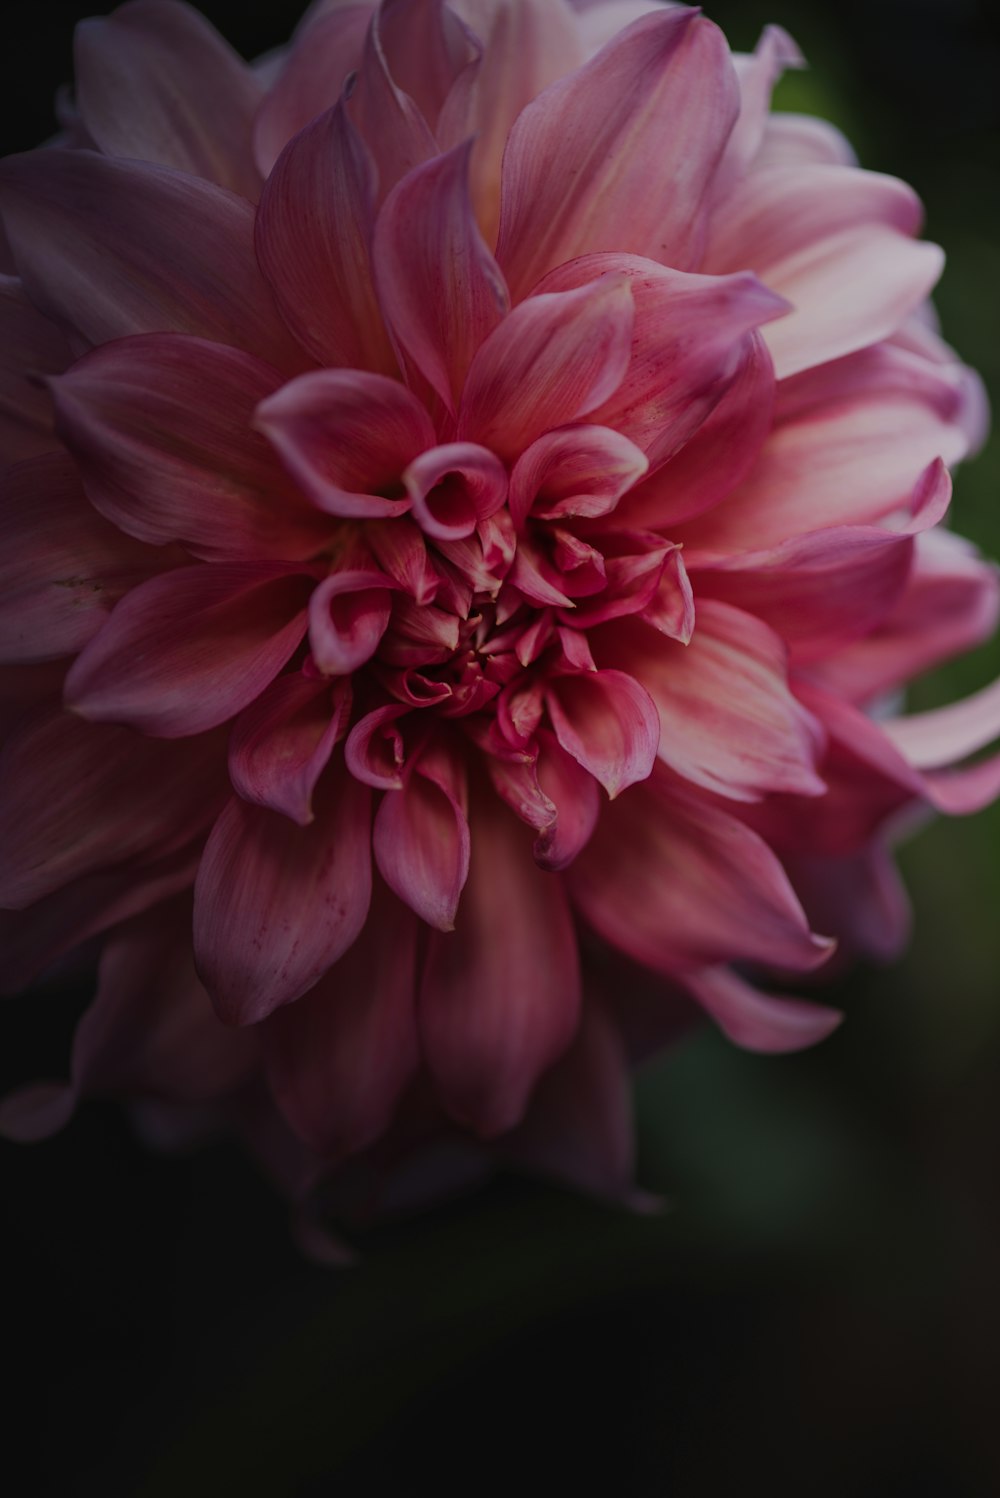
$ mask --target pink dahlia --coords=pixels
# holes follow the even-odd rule
[[[5,1132],[26,1139],[52,1132],[91,1093],[132,1097],[161,1134],[218,1121],[239,1131],[297,1197],[382,1210],[495,1160],[514,1161],[621,1200],[630,1197],[629,1067],[700,1007],[739,1045],[775,1052],[807,1045],[833,1030],[838,1013],[786,993],[796,977],[855,954],[886,958],[905,942],[907,910],[888,849],[915,807],[971,812],[1000,791],[1000,757],[962,764],[1000,733],[1000,686],[932,715],[898,716],[901,684],[989,635],[999,611],[996,572],[940,524],[951,496],[948,469],[981,440],[986,416],[979,383],[938,338],[926,299],[942,268],[907,186],[857,167],[842,136],[819,121],[768,112],[773,81],[798,55],[779,29],[742,57],[698,11],[675,5],[513,0],[406,0],[313,6],[287,50],[247,67],[195,11],[173,0],[136,0],[78,29],[76,99],[58,144],[3,162],[3,547],[0,616],[6,727],[0,798],[5,983],[15,989],[101,938],[96,995],[74,1038],[68,1081],[27,1085],[4,1103]]]

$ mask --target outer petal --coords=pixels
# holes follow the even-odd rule
[[[350,93],[350,112],[376,162],[379,201],[383,199],[395,184],[417,166],[437,153],[437,146],[431,129],[411,97],[396,84],[386,54],[382,32],[385,9],[375,9],[367,32],[360,62]]]
[[[786,647],[767,625],[729,604],[699,599],[696,628],[688,646],[682,646],[641,625],[626,624],[600,654],[618,660],[646,686],[659,715],[659,757],[681,776],[720,795],[737,800],[758,800],[769,792],[787,790],[802,795],[821,795],[825,788],[814,767],[822,732],[788,689]]]
[[[121,601],[101,631],[73,664],[66,682],[66,703],[93,721],[127,723],[157,737],[172,738],[200,733],[229,719],[268,686],[306,633],[306,607],[313,580],[279,565],[235,564],[181,568],[140,585]]]
[[[316,798],[315,822],[303,829],[276,813],[234,798],[223,812],[209,837],[195,887],[194,939],[198,970],[224,1022],[250,1025],[307,992],[356,940],[366,920],[371,894],[370,829],[370,791],[341,773],[327,775]]]
[[[7,158],[0,166],[0,199],[6,228],[29,298],[46,315],[89,345],[136,333],[163,331],[187,332],[244,348],[284,368],[301,368],[302,359],[281,323],[256,263],[252,238],[254,210],[246,200],[206,182],[163,167],[105,158],[92,152],[51,150]]]
[[[373,253],[381,306],[396,339],[453,413],[457,407],[465,378],[476,351],[510,308],[509,296],[503,276],[482,239],[471,213],[467,181],[471,142],[467,143],[416,168],[393,189],[379,214]]]
[[[183,847],[208,824],[218,808],[224,788],[221,746],[214,738],[167,746],[116,728],[84,724],[70,714],[55,711],[30,721],[9,738],[0,757],[0,847],[2,851],[0,905],[21,909],[82,876],[139,859],[148,862]]]
[[[53,383],[58,431],[76,458],[89,498],[99,512],[129,534],[156,545],[175,540],[205,559],[298,558],[320,550],[330,527],[301,500],[266,441],[251,428],[256,407],[282,383],[277,370],[241,350],[181,334],[149,334],[113,342],[91,352]]]
[[[317,508],[338,516],[373,519],[401,514],[409,508],[410,500],[388,497],[388,493],[400,492],[402,471],[421,452],[435,444],[435,433],[425,409],[402,384],[375,374],[327,369],[293,380],[258,408],[257,423],[274,445],[288,469]]]
[[[365,1148],[381,1135],[389,1125],[401,1092],[415,1071],[419,1060],[415,1008],[417,919],[399,902],[376,884],[370,917],[361,936],[307,996],[271,1015],[262,1031],[268,1078],[279,1107],[300,1137],[323,1156],[338,1158]]]
[[[677,8],[641,19],[612,41],[593,61],[552,86],[522,112],[510,132],[504,158],[502,204],[497,256],[515,296],[523,296],[549,269],[578,255],[599,250],[631,251],[687,270],[697,264],[702,248],[705,205],[716,166],[737,113],[738,91],[726,41],[718,29],[691,10]]]
[[[745,1049],[767,1053],[782,1053],[801,1050],[826,1038],[844,1019],[840,1011],[792,998],[761,993],[729,968],[718,967],[687,975],[684,980],[686,986],[727,1037]]]
[[[714,804],[683,791],[665,769],[657,769],[646,788],[634,791],[605,812],[594,836],[567,875],[574,901],[601,936],[639,962],[667,976],[721,962],[746,961],[795,970],[811,970],[828,958],[833,943],[812,934],[782,867],[763,839]]]
[[[253,704],[244,710],[234,724],[229,749],[230,778],[237,793],[252,803],[279,811],[304,827],[313,820],[312,795],[337,741],[343,736],[351,703],[349,686],[342,682],[332,689],[323,679],[300,672],[278,677]]]
[[[551,679],[547,686],[546,701],[557,739],[564,749],[604,786],[611,800],[629,786],[648,777],[655,761],[659,731],[656,709],[647,692],[630,676],[615,670],[604,670]]]
[[[453,931],[459,899],[468,876],[470,852],[465,771],[460,758],[452,747],[440,741],[429,746],[416,761],[401,788],[387,792],[376,814],[373,832],[373,851],[381,874],[391,889],[427,924],[443,931]]]
[[[603,404],[619,385],[629,363],[634,309],[630,289],[621,276],[609,276],[578,290],[534,296],[506,317],[475,355],[466,383],[459,419],[459,437],[479,443],[506,459],[516,458],[542,433],[578,419]]]
[[[16,465],[0,483],[0,661],[33,664],[75,654],[93,637],[120,596],[171,560],[120,534],[90,507],[70,460],[54,452]]]
[[[312,121],[332,107],[340,97],[350,75],[357,68],[374,7],[370,4],[345,4],[316,19],[296,40],[288,53],[285,65],[258,112],[254,132],[255,156],[262,175],[268,178],[285,145]]]
[[[455,932],[431,935],[418,1009],[422,1046],[426,1064],[444,1105],[455,1118],[487,1135],[502,1133],[521,1119],[536,1080],[568,1046],[579,1018],[580,986],[576,940],[561,882],[535,867],[518,822],[494,797],[485,795],[472,814],[472,863]]]
[[[255,243],[260,265],[286,322],[301,344],[322,364],[366,368],[391,373],[396,369],[373,286],[369,249],[374,216],[375,167],[342,102],[309,125],[288,144],[267,181],[255,226]]]
[[[40,376],[58,373],[70,362],[70,352],[62,332],[42,317],[25,296],[17,277],[0,275],[0,451],[3,463],[14,463],[51,449],[55,444],[52,428],[51,399]]]
[[[78,24],[75,35],[76,103],[87,134],[106,155],[151,161],[201,176],[255,201],[261,181],[251,154],[252,121],[263,91],[253,72],[201,15],[185,4],[151,0],[132,0],[106,19],[92,18]]]

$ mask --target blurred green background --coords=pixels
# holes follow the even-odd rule
[[[146,1155],[111,1108],[91,1107],[67,1135],[37,1151],[4,1150],[8,1239],[26,1329],[20,1361],[45,1438],[33,1448],[38,1485],[21,1491],[157,1495],[295,1495],[558,1490],[589,1480],[616,1494],[785,1494],[984,1498],[1000,1493],[998,1403],[1000,1188],[1000,807],[971,821],[930,825],[901,858],[917,914],[911,952],[896,969],[859,972],[830,996],[848,1011],[848,1024],[818,1051],[784,1059],[744,1055],[706,1029],[647,1070],[637,1085],[641,1183],[669,1200],[661,1215],[631,1218],[558,1192],[506,1179],[438,1213],[368,1237],[357,1269],[330,1275],[299,1260],[276,1202],[248,1166],[224,1148],[168,1162]],[[822,114],[845,129],[864,164],[911,181],[927,205],[927,234],[947,247],[948,267],[936,297],[947,338],[982,374],[1000,406],[1000,49],[986,6],[970,0],[735,0],[705,7],[738,48],[749,49],[767,20],[787,26],[813,66],[782,83],[778,106]],[[51,87],[68,76],[71,23],[104,5],[21,6],[22,42],[3,62],[10,116],[7,149],[25,148],[52,131]],[[1000,442],[959,472],[952,524],[1000,557]],[[204,9],[247,56],[265,50],[292,27],[295,5],[205,2]],[[921,683],[911,701],[925,707],[981,686],[1000,671],[997,644]]]

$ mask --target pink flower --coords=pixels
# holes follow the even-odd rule
[[[285,54],[248,68],[193,10],[172,0],[136,0],[78,30],[76,111],[60,144],[3,163],[0,192],[10,255],[3,287],[4,571],[0,624],[7,725],[0,796],[6,978],[17,988],[96,935],[104,939],[96,996],[73,1041],[70,1082],[24,1087],[2,1109],[7,1134],[37,1138],[63,1123],[80,1096],[106,1092],[142,1100],[147,1128],[170,1132],[206,1116],[230,1121],[294,1194],[322,1187],[342,1213],[362,1199],[386,1210],[500,1158],[627,1200],[632,1176],[627,1064],[666,1041],[699,1005],[741,1046],[790,1050],[828,1035],[840,1015],[783,990],[837,956],[891,957],[905,941],[907,912],[888,848],[914,807],[971,812],[1000,791],[1000,757],[964,763],[1000,733],[1000,686],[937,714],[895,716],[900,684],[987,637],[998,618],[997,574],[940,524],[951,496],[948,469],[982,439],[986,410],[977,380],[936,337],[927,304],[942,254],[919,239],[920,205],[901,182],[858,169],[840,134],[816,120],[768,113],[772,82],[798,55],[783,32],[768,29],[752,57],[733,57],[715,25],[683,6],[520,0],[406,0],[314,6]]]

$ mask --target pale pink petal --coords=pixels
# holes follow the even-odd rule
[[[725,40],[717,28],[691,10],[677,8],[638,20],[590,63],[550,87],[522,112],[511,130],[504,157],[501,213],[497,257],[515,297],[523,296],[549,269],[576,256],[600,250],[629,251],[688,270],[698,263],[703,242],[705,205],[715,168],[736,116],[738,87]]]
[[[376,227],[373,254],[380,303],[394,337],[452,412],[456,410],[467,372],[477,350],[510,308],[509,296],[503,276],[486,246],[472,217],[467,180],[471,142],[420,166],[395,186],[384,203]]]
[[[8,739],[0,756],[0,845],[3,849],[0,906],[22,909],[81,876],[140,858],[148,862],[183,847],[212,820],[224,789],[224,747],[211,737],[168,746],[118,728],[86,724],[67,712],[51,712],[32,719]]]
[[[546,703],[558,741],[566,751],[603,785],[612,800],[630,785],[648,778],[655,760],[660,729],[656,709],[647,692],[631,676],[616,670],[604,670],[551,679],[547,686]]]
[[[439,541],[454,541],[472,535],[479,523],[497,512],[507,499],[508,483],[505,467],[491,451],[472,443],[464,442],[443,445],[423,453],[410,464],[403,474],[403,482],[411,501],[413,517],[424,533]]]
[[[367,917],[371,893],[370,790],[339,773],[328,770],[314,797],[315,821],[301,828],[282,815],[234,797],[218,819],[206,845],[195,887],[194,938],[198,970],[224,1022],[251,1025],[307,992],[356,940]]]
[[[461,0],[454,6],[484,46],[478,65],[466,69],[455,82],[438,122],[437,137],[444,147],[472,138],[474,142],[471,164],[471,193],[476,216],[487,244],[495,245],[500,213],[501,162],[509,130],[520,113],[545,87],[577,66],[582,59],[575,21],[565,0]]]
[[[309,27],[308,35],[290,50],[279,76],[259,109],[254,128],[254,152],[261,175],[268,177],[286,144],[312,121],[332,107],[340,97],[350,74],[357,68],[374,8],[373,4],[346,4],[319,18]]]
[[[261,1030],[268,1080],[280,1109],[300,1138],[324,1157],[338,1159],[367,1147],[388,1128],[401,1093],[417,1068],[419,1057],[415,1014],[416,920],[405,907],[376,883],[369,917],[362,935],[307,996],[273,1013]]]
[[[729,1039],[744,1049],[767,1053],[785,1053],[804,1049],[824,1039],[840,1025],[844,1017],[840,1011],[794,998],[761,993],[729,968],[717,967],[686,975],[683,983]]]
[[[209,183],[165,167],[103,157],[93,152],[50,150],[6,158],[0,166],[0,199],[6,228],[27,293],[38,309],[89,345],[141,332],[185,332],[244,348],[286,370],[302,368],[302,357],[282,324],[258,267],[253,247],[254,208],[245,199]]]
[[[624,626],[612,652],[643,683],[655,704],[659,719],[659,757],[687,780],[730,799],[753,801],[772,791],[787,791],[806,796],[823,794],[824,786],[816,771],[816,758],[823,739],[817,726],[791,693],[787,679],[787,652],[780,638],[762,621],[724,602],[698,599],[696,628],[687,647],[634,623]]]
[[[640,963],[666,975],[727,961],[750,961],[791,970],[810,970],[826,960],[833,944],[811,932],[782,866],[764,840],[720,807],[681,788],[665,769],[657,768],[647,785],[605,809],[595,835],[566,875],[574,902],[601,936]]]
[[[441,931],[454,931],[456,910],[469,871],[470,841],[466,812],[467,797],[464,765],[455,750],[440,739],[427,747],[416,761],[400,789],[387,791],[376,814],[373,831],[373,851],[380,873],[394,893],[427,924]]]
[[[912,239],[920,225],[920,205],[912,191],[896,179],[851,168],[830,167],[821,171],[808,167],[778,167],[752,174],[715,212],[705,268],[717,274],[749,267],[797,309],[765,334],[780,379],[873,344],[893,332],[934,286],[944,259],[939,247]]]
[[[286,148],[267,181],[255,223],[255,251],[283,318],[300,343],[322,364],[354,367],[392,373],[396,366],[374,290],[369,249],[374,216],[375,166],[341,102],[301,131]]]
[[[735,55],[733,59],[740,85],[740,110],[715,179],[714,189],[717,200],[721,200],[735,188],[757,157],[769,122],[773,118],[770,112],[773,88],[785,69],[804,67],[804,59],[792,38],[780,26],[768,25],[764,30],[752,55]]]
[[[0,661],[33,664],[71,655],[82,649],[100,628],[119,597],[172,560],[122,535],[93,510],[82,490],[73,465],[65,455],[54,453],[29,459],[9,470],[0,483]]]
[[[953,764],[1000,738],[1000,681],[996,681],[961,701],[934,710],[882,720],[880,728],[911,765],[919,769],[936,769]]]
[[[424,407],[401,383],[364,371],[326,369],[294,379],[258,407],[256,423],[273,444],[291,474],[318,509],[338,516],[372,519],[401,514],[411,506],[402,489],[402,473],[418,454],[436,444],[435,432]]]
[[[777,166],[856,166],[856,156],[848,141],[834,125],[820,118],[788,112],[778,112],[770,115],[766,123],[760,147],[754,161],[754,167],[761,170]]]
[[[239,349],[180,334],[151,334],[110,342],[88,354],[52,383],[58,432],[73,454],[92,505],[119,528],[154,546],[177,540],[195,555],[208,559],[301,558],[321,550],[329,525],[300,498],[265,439],[251,428],[256,407],[283,382],[277,370]]]
[[[580,982],[576,940],[562,883],[534,865],[522,826],[494,796],[485,794],[471,815],[472,851],[470,871],[454,933],[431,933],[418,1006],[422,1053],[440,1099],[452,1117],[489,1137],[512,1128],[523,1115],[536,1080],[568,1046],[577,1025],[580,1003]]]
[[[66,684],[66,704],[94,722],[124,723],[158,737],[172,738],[200,733],[231,718],[269,685],[306,634],[307,604],[314,579],[277,564],[234,563],[180,568],[142,584],[126,596],[71,668]]]
[[[373,14],[366,35],[358,68],[349,88],[349,112],[373,156],[377,167],[378,202],[382,201],[395,184],[421,163],[437,154],[437,147],[432,130],[411,97],[395,83],[386,55],[382,37],[384,9],[377,9]]]
[[[251,152],[251,130],[263,90],[252,71],[202,16],[189,6],[160,0],[133,0],[106,18],[91,18],[80,23],[75,30],[75,94],[82,123],[95,144],[106,155],[146,160],[192,173],[256,200],[261,180]]]
[[[619,385],[629,364],[633,319],[632,294],[624,277],[612,275],[577,290],[533,296],[507,316],[476,353],[466,382],[459,419],[459,436],[490,448],[502,458],[515,459],[547,430],[568,424],[601,406]]]
[[[510,477],[509,507],[516,526],[520,529],[530,512],[538,518],[556,519],[568,516],[594,517],[612,512],[620,499],[645,474],[649,463],[643,451],[619,432],[597,425],[564,426],[539,438],[518,458]]]
[[[330,574],[313,592],[309,601],[309,639],[313,660],[317,669],[327,676],[348,676],[372,657],[388,625],[391,611],[390,581],[374,568],[356,569],[348,567]]]
[[[457,78],[479,53],[467,29],[444,0],[383,0],[377,23],[380,38],[389,72],[396,88],[413,101],[431,130],[435,130],[441,110]]]
[[[26,297],[17,276],[0,275],[0,448],[3,463],[14,463],[50,450],[55,444],[52,422],[51,399],[44,382],[44,376],[59,373],[70,361],[70,352],[62,332],[39,314]]]
[[[346,682],[332,688],[324,679],[298,672],[279,677],[234,722],[229,749],[229,771],[234,790],[247,801],[279,811],[304,827],[313,820],[312,797],[315,786],[345,728],[351,705],[350,690]]]

